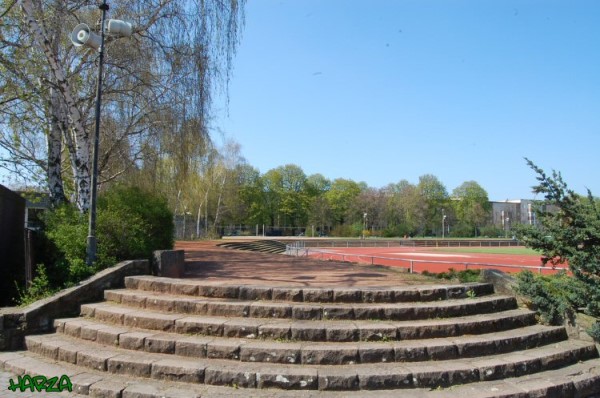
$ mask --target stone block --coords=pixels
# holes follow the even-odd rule
[[[209,385],[219,385],[244,388],[256,388],[256,373],[247,371],[240,370],[235,367],[231,367],[212,365],[207,367],[206,366],[204,382]]]
[[[322,315],[322,307],[317,305],[299,305],[301,304],[292,306],[292,318],[300,320],[317,320],[321,319]]]
[[[256,318],[290,318],[292,315],[292,306],[286,303],[266,302],[258,302],[250,304],[249,309],[249,317]]]
[[[333,290],[329,289],[317,288],[308,288],[304,287],[303,290],[303,300],[306,302],[329,302],[333,301]]]
[[[339,391],[357,390],[359,387],[359,379],[356,373],[346,369],[343,370],[339,369],[326,368],[322,370],[319,370],[318,381],[318,389],[326,391],[328,390]]]
[[[175,329],[177,333],[200,334],[214,336],[223,336],[223,326],[225,322],[225,318],[197,317],[186,317],[175,320]]]
[[[144,350],[144,342],[146,337],[152,336],[152,333],[136,332],[128,332],[119,335],[119,346],[122,348],[132,350]]]
[[[291,338],[291,330],[292,322],[270,322],[262,325],[258,328],[259,337],[263,338],[276,339],[286,340]]]
[[[172,335],[164,334],[165,335],[158,334],[154,334],[156,335],[147,336],[144,341],[144,350],[147,352],[173,354],[175,353],[175,349],[176,341],[175,343],[176,336]]]
[[[234,360],[239,360],[239,355],[241,342],[233,340],[218,340],[216,339],[206,344],[207,350],[207,358],[229,359]]]
[[[263,286],[253,286],[246,285],[240,286],[239,293],[239,298],[242,300],[272,300],[272,288]]]
[[[205,365],[198,361],[190,361],[170,359],[163,359],[153,363],[151,369],[151,377],[156,379],[192,383],[202,383],[204,380]]]
[[[337,342],[342,342],[359,341],[359,335],[358,328],[355,323],[349,322],[347,323],[341,323],[334,326],[336,327],[330,327],[326,328],[326,341]]]
[[[237,299],[239,295],[239,286],[231,285],[198,285],[198,294],[199,296],[215,298],[232,298]]]
[[[357,288],[333,288],[333,301],[341,303],[358,303],[362,301],[362,290]]]
[[[259,327],[264,324],[269,322],[261,319],[244,318],[242,319],[236,319],[225,322],[223,326],[223,331],[222,335],[225,337],[237,337],[251,339],[257,339],[259,332]]]
[[[327,325],[322,322],[306,322],[300,321],[298,322],[293,322],[290,329],[291,335],[291,340],[308,341],[326,341],[326,333]]]
[[[108,359],[107,364],[107,368],[108,372],[118,374],[140,377],[150,377],[151,373],[151,366],[154,361],[150,358],[146,358],[142,357],[125,355],[118,355]]]
[[[393,302],[394,298],[393,291],[386,289],[368,288],[363,290],[362,295],[363,302],[368,303],[388,303]]]
[[[322,313],[323,319],[327,319],[338,320],[340,319],[351,320],[355,318],[354,312],[354,308],[350,305],[343,305],[337,304],[339,305],[324,305],[322,309]]]
[[[368,324],[362,324],[358,325],[359,340],[364,341],[376,341],[397,340],[397,327],[391,324],[381,323],[370,323]]]
[[[349,346],[338,344],[317,344],[313,345],[307,344],[302,347],[301,357],[303,365],[350,365],[358,363],[358,346]]]
[[[175,354],[183,356],[199,358],[203,358],[207,357],[207,345],[214,340],[214,338],[197,336],[192,336],[190,337],[178,338],[175,343]]]
[[[394,346],[390,343],[373,343],[371,344],[360,344],[358,347],[358,352],[360,363],[380,363],[395,362],[395,355]]]
[[[179,295],[198,296],[198,284],[196,283],[178,280],[172,282],[171,287],[170,293],[174,295]]]
[[[412,387],[413,377],[412,373],[407,369],[400,366],[392,369],[377,369],[377,367],[373,366],[374,367],[362,368],[357,371],[357,375],[359,380],[359,389],[364,390],[402,389]]]
[[[152,265],[154,274],[161,277],[176,278],[183,278],[185,271],[185,259],[184,250],[159,250],[153,252],[153,260]]]
[[[318,377],[316,369],[299,367],[295,368],[265,369],[257,373],[257,388],[274,388],[296,390],[316,390],[318,386]]]
[[[278,301],[282,301],[303,302],[303,293],[301,288],[280,288],[274,287],[272,290],[272,299]]]
[[[106,371],[107,367],[106,365],[108,359],[116,355],[117,354],[102,350],[84,349],[77,352],[77,365],[92,369],[99,371]]]
[[[251,342],[240,346],[240,360],[246,362],[273,363],[292,364],[301,363],[301,343],[286,343],[264,342]]]

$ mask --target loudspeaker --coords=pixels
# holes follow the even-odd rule
[[[133,31],[133,26],[131,23],[120,20],[110,19],[105,22],[105,31],[106,33],[114,36],[127,37],[131,36]]]
[[[101,42],[101,37],[98,35],[92,32],[87,24],[81,23],[76,26],[70,36],[72,43],[77,47],[82,46],[86,46],[98,50],[100,46]]]

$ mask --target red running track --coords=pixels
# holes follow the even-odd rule
[[[319,258],[323,260],[344,261],[367,264],[394,266],[408,268],[412,267],[413,272],[420,273],[425,270],[436,273],[445,272],[452,268],[456,270],[473,269],[496,269],[510,273],[516,273],[526,269],[544,274],[553,274],[569,267],[565,264],[554,267],[550,265],[543,266],[539,255],[492,254],[484,253],[445,252],[430,248],[382,247],[363,247],[359,248],[308,248],[299,250],[308,250],[308,256],[312,258]]]

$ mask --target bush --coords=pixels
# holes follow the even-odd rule
[[[39,264],[36,269],[36,275],[33,279],[29,287],[23,292],[17,285],[17,289],[19,293],[18,304],[25,306],[38,300],[49,296],[55,293],[56,289],[52,288],[45,266],[43,264]]]
[[[455,225],[451,229],[450,233],[450,237],[465,237],[469,238],[475,236],[475,227],[472,226],[464,223],[459,223]]]
[[[600,342],[600,322],[595,322],[590,329],[587,330],[588,333],[595,341]]]
[[[489,226],[482,227],[480,230],[480,236],[485,237],[492,238],[505,237],[506,235],[506,231],[493,225],[487,225]]]
[[[537,311],[540,316],[543,323],[554,325],[559,325],[563,323],[565,319],[572,320],[574,314],[577,309],[586,305],[589,298],[586,292],[585,286],[581,282],[574,278],[569,276],[563,271],[555,275],[550,276],[534,274],[530,271],[523,271],[517,275],[517,284],[515,288],[516,292],[523,295],[529,299],[531,307]]]
[[[478,282],[480,275],[480,269],[470,269],[458,271],[451,267],[447,272],[435,273],[430,272],[426,270],[422,271],[422,275],[430,276],[435,277],[439,279],[452,280],[457,280],[462,283]]]
[[[46,214],[44,218],[44,234],[42,246],[43,263],[47,266],[38,269],[38,279],[21,297],[20,302],[38,295],[37,291],[44,290],[48,292],[77,283],[97,271],[113,265],[119,261],[142,258],[150,259],[154,250],[171,249],[173,245],[173,216],[169,209],[165,200],[154,194],[135,187],[118,186],[103,194],[98,198],[96,235],[97,239],[97,259],[92,268],[85,263],[88,231],[88,216],[80,213],[74,206],[64,205]],[[44,289],[36,287],[39,283]]]
[[[116,187],[102,195],[98,202],[98,219],[97,223],[98,249],[98,260],[100,269],[113,265],[115,261],[121,261],[127,259],[146,258],[150,259],[154,250],[172,249],[174,241],[173,236],[174,231],[173,216],[167,205],[166,201],[158,196],[135,187]]]

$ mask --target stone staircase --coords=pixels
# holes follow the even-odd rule
[[[286,244],[280,241],[272,240],[264,239],[266,240],[246,241],[235,241],[220,243],[217,246],[231,249],[249,251],[260,252],[265,253],[280,254],[285,253],[286,249]]]
[[[466,393],[471,397],[589,397],[600,393],[600,361],[595,344],[568,339],[564,328],[538,325],[533,312],[518,307],[514,297],[495,294],[492,285],[479,283],[465,285],[345,288],[337,288],[230,285],[192,280],[136,276],[125,278],[125,289],[105,290],[105,302],[82,305],[81,317],[55,320],[55,334],[27,336],[25,342],[27,351],[0,353],[0,368],[16,374],[70,375],[77,393],[91,396],[131,398],[223,396],[293,397],[323,396],[350,396],[455,397]]]

